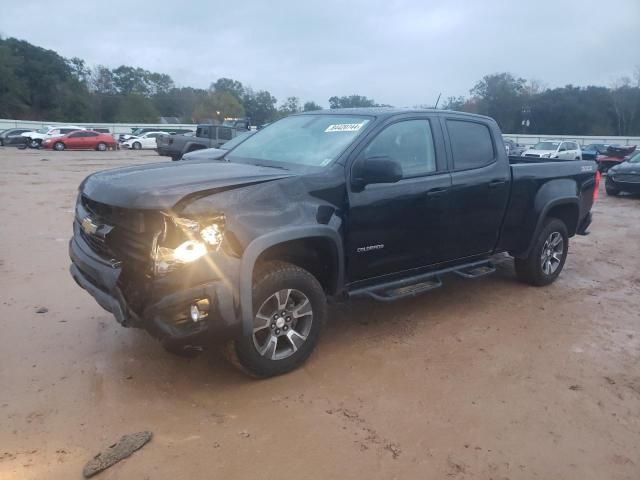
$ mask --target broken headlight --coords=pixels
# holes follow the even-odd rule
[[[175,217],[167,217],[165,224],[165,230],[158,240],[154,253],[154,269],[157,274],[165,274],[182,265],[191,263],[203,257],[210,252],[218,250],[223,239],[224,229],[224,216],[219,216],[209,219],[197,220]]]

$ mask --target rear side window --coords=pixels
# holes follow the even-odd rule
[[[454,166],[456,170],[468,169],[481,167],[493,162],[495,158],[495,153],[491,136],[489,129],[486,125],[479,123],[465,121],[451,120],[447,120],[447,126],[451,143]]]
[[[227,128],[219,128],[218,131],[218,138],[222,140],[230,140],[232,137],[232,133],[231,129]]]

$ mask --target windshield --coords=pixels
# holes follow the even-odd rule
[[[132,129],[132,135],[137,136],[139,136],[143,129],[141,128],[134,128],[136,129]]]
[[[533,148],[533,150],[556,150],[558,147],[560,143],[558,142],[538,142]]]
[[[370,119],[366,117],[340,115],[321,114],[317,115],[302,115],[288,117],[276,122],[249,138],[234,149],[227,159],[233,161],[240,159],[281,163],[289,163],[301,165],[321,167],[327,165],[338,157],[344,150],[363,130]]]
[[[250,136],[256,132],[247,131],[243,133],[239,134],[231,140],[227,141],[222,145],[218,148],[225,150],[230,150],[234,148],[238,145],[246,140]]]
[[[638,151],[634,152],[627,161],[630,163],[640,163],[640,151]]]
[[[47,127],[43,127],[45,128],[41,128],[36,130],[35,129],[36,133],[45,134],[49,131],[49,128]]]

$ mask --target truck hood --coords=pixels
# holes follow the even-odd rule
[[[95,201],[123,208],[168,210],[187,197],[201,195],[294,176],[294,172],[271,167],[239,163],[222,163],[196,160],[188,162],[178,162],[160,163],[102,171],[91,175],[84,180],[80,187],[82,194]]]

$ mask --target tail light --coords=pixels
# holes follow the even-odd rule
[[[598,199],[599,191],[599,187],[601,179],[601,173],[598,169],[596,172],[595,181],[595,185],[593,193],[593,202],[596,203],[594,202]]]

